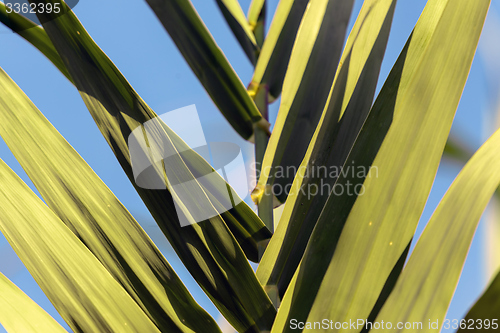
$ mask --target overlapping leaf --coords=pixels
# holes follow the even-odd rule
[[[0,21],[14,32],[15,32],[32,44],[54,64],[68,80],[72,81],[72,80],[62,60],[53,45],[48,36],[47,36],[42,28],[23,16],[13,12],[8,14],[4,3],[0,2]]]
[[[65,333],[66,331],[47,313],[1,273],[0,274],[0,323],[9,333]]]
[[[265,31],[266,11],[267,13],[266,6],[266,0],[252,0],[248,13],[248,22],[255,37],[257,44],[260,48],[262,47],[265,39]]]
[[[74,331],[93,332],[113,331],[118,332],[160,332],[155,325],[139,306],[110,274],[100,262],[70,230],[29,188],[4,162],[0,160],[0,222],[0,229],[36,281],[63,318]]]
[[[290,187],[295,175],[293,171],[297,170],[305,155],[310,141],[318,124],[332,85],[337,68],[353,3],[351,0],[310,1],[304,16],[297,36],[284,82],[283,93],[277,119],[267,148],[262,167],[263,171],[259,177],[256,193],[262,193],[262,189],[273,186],[278,189],[273,193],[280,202],[284,202],[287,196],[286,189]],[[260,195],[253,195],[258,203]]]
[[[281,0],[278,6],[268,33],[263,44],[262,48],[249,89],[249,94],[256,95],[261,86],[267,86],[270,102],[278,98],[282,90],[283,82],[298,29],[309,0]],[[262,0],[253,0],[249,15],[250,25],[254,24],[258,6]]]
[[[218,328],[214,320],[196,303],[173,270],[140,226],[113,194],[88,165],[57,131],[6,74],[0,68],[0,88],[3,93],[0,97],[0,135],[6,143],[37,188],[47,204],[69,228],[73,231],[109,272],[123,287],[142,309],[161,330],[185,332],[197,331],[218,332]]]
[[[234,327],[241,331],[251,331],[268,328],[274,319],[275,311],[270,301],[258,282],[239,245],[230,231],[235,232],[250,259],[258,259],[257,242],[269,238],[269,232],[248,206],[242,202],[232,209],[221,213],[215,210],[214,216],[199,223],[181,227],[174,202],[176,193],[168,190],[153,190],[140,187],[135,183],[127,141],[132,131],[150,120],[157,119],[155,114],[137,94],[112,63],[93,41],[71,11],[64,7],[66,14],[50,21],[50,14],[39,14],[45,30],[64,61],[83,99],[101,131],[113,150],[119,162],[160,227],[187,268],[202,288]],[[199,155],[192,151],[186,154],[177,154],[177,167],[173,172],[179,172],[179,180],[188,177],[195,182],[185,185],[197,184],[204,196],[192,200],[211,200],[212,188],[201,188],[192,172],[197,171],[202,174],[211,168]],[[169,146],[163,148],[181,152],[189,151],[185,144],[162,121],[157,121],[156,138]],[[175,179],[163,179],[163,174],[159,176],[167,185]],[[216,190],[222,191],[220,183],[214,184]],[[215,208],[218,202],[210,201]]]
[[[326,317],[335,322],[343,322],[368,317],[396,263],[412,238],[434,178],[470,67],[490,1],[444,0],[430,0],[375,103],[344,165],[354,169],[338,178],[337,184],[345,193],[330,196],[315,227],[297,272],[286,293],[273,328],[274,332],[289,331],[287,324],[291,318],[301,321],[319,321]],[[346,193],[349,187],[354,191],[354,195]],[[377,173],[367,171],[376,167]],[[348,328],[340,331],[355,331]]]
[[[494,318],[497,325],[500,325],[498,322],[498,313],[500,313],[500,274],[497,275],[483,294],[470,310],[465,317],[468,328],[472,321],[475,332],[488,332],[495,328],[493,320]],[[459,329],[458,332],[471,331],[466,329]]]
[[[214,40],[196,12],[189,0],[174,0],[170,1],[152,0],[146,1],[153,10],[188,63],[218,108],[237,132],[245,139],[251,139],[253,132],[252,123],[261,121],[262,126],[267,126],[260,113],[237,75]]]
[[[440,327],[425,327],[425,332],[439,332],[459,280],[470,245],[481,216],[496,189],[500,184],[500,131],[497,131],[474,155],[457,177],[436,209],[415,247],[393,291],[387,300],[376,320],[378,322],[421,322],[425,324],[438,321]],[[498,297],[493,284],[482,299],[484,312],[478,317],[479,313],[473,314],[473,319],[498,319],[498,300],[493,297]],[[415,327],[396,330],[398,332],[418,332]],[[481,329],[474,320],[472,327]],[[469,328],[470,320],[465,326]]]
[[[306,156],[298,169],[300,174],[295,179],[276,233],[273,237],[257,271],[258,278],[264,285],[277,286],[282,297],[300,261],[312,231],[334,184],[372,104],[381,64],[389,34],[396,1],[376,1],[365,2],[350,34],[340,62],[342,66],[338,69],[330,94],[321,119],[307,151]]]
[[[257,61],[260,51],[260,47],[257,42],[251,26],[247,20],[240,5],[237,0],[216,0],[217,3],[222,13],[229,25],[233,33],[242,47],[252,64],[255,65]]]

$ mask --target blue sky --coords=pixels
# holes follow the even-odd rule
[[[208,142],[231,141],[240,144],[248,162],[252,157],[252,146],[239,138],[220,114],[191,71],[161,25],[145,2],[127,0],[113,1],[81,0],[74,10],[92,37],[108,55],[147,103],[159,114],[191,104],[196,104]],[[0,65],[18,84],[52,123],[83,157],[143,226],[162,251],[201,305],[218,319],[218,312],[182,266],[121,169],[110,149],[100,133],[76,90],[49,61],[20,37],[0,25]],[[494,59],[500,59],[500,51],[491,41],[498,24],[498,3],[490,9],[485,34],[474,62],[452,129],[471,149],[477,149],[492,130],[490,115],[497,101],[499,65]],[[485,244],[483,221],[475,238],[447,318],[460,319],[480,293],[487,281],[484,256]],[[227,26],[214,0],[192,0],[200,15],[244,83],[248,83],[252,75],[252,67]],[[380,87],[404,45],[426,2],[422,0],[400,0],[397,5],[390,39],[381,72]],[[0,270],[38,303],[61,322],[63,321],[30,276],[4,238],[0,235]],[[460,168],[446,162],[441,166],[417,232],[418,235]],[[31,186],[30,182],[2,140],[0,146],[0,157],[10,166]],[[276,116],[279,106],[279,100],[270,107],[271,122]],[[279,0],[269,0],[269,12],[273,12]],[[245,12],[251,0],[239,0]],[[363,2],[356,0],[353,18]]]

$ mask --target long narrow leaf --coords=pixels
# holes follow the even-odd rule
[[[217,3],[230,28],[245,52],[251,63],[255,66],[260,52],[260,46],[257,45],[257,41],[249,23],[246,18],[240,5],[237,0],[216,0]]]
[[[500,313],[500,272],[494,279],[486,290],[476,303],[472,307],[464,318],[468,328],[472,321],[475,332],[484,332],[491,331],[496,326],[498,329],[498,314]],[[469,330],[460,328],[457,332],[471,331]],[[497,319],[495,322],[497,325],[494,325],[493,319]]]
[[[10,333],[65,333],[66,331],[46,312],[1,273],[0,274],[0,324]]]
[[[29,188],[4,162],[0,160],[0,224],[0,229],[36,281],[63,318],[74,331],[93,332],[113,331],[118,332],[160,332],[154,324],[137,304],[85,246],[69,229]]]
[[[111,274],[127,291],[162,331],[172,331],[187,332],[196,331],[219,332],[215,322],[193,299],[181,281],[150,239],[131,215],[88,165],[57,131],[9,77],[0,68],[0,88],[3,93],[0,97],[0,134],[37,188],[47,204],[84,243]]]
[[[263,45],[265,38],[265,31],[266,11],[267,13],[266,6],[266,0],[252,0],[249,8],[248,15],[248,22],[253,32],[256,39],[257,45],[261,48]]]
[[[413,235],[437,170],[453,119],[472,61],[489,4],[488,0],[471,2],[466,0],[430,0],[378,97],[344,165],[350,170],[337,179],[338,191],[330,196],[313,231],[298,271],[285,295],[283,303],[290,304],[290,311],[280,309],[273,329],[289,331],[285,324],[293,318],[299,321],[316,321],[326,318],[338,322],[368,318],[390,274]],[[339,331],[356,331],[350,327]],[[376,168],[377,174],[369,168]],[[339,195],[339,188],[345,191]]]
[[[436,209],[415,247],[396,285],[377,318],[376,322],[421,322],[426,324],[425,332],[439,332],[460,277],[470,245],[481,216],[496,189],[500,184],[500,131],[497,131],[474,155],[459,174]],[[491,319],[498,319],[498,306],[494,315],[489,308],[480,318]],[[397,332],[417,332],[416,327],[397,330]],[[429,327],[429,319],[432,324],[438,321],[439,325],[435,327]],[[475,320],[472,326],[477,327]],[[470,327],[468,321],[465,326]],[[489,311],[491,318],[487,317]]]
[[[261,86],[267,86],[269,93],[269,102],[275,100],[281,93],[285,74],[289,63],[290,57],[299,26],[309,0],[281,0],[276,10],[276,12],[262,48],[249,89],[250,94],[256,95]],[[252,20],[255,20],[255,15],[252,11]],[[253,8],[257,7],[256,3]],[[254,0],[253,4],[258,0]]]
[[[245,139],[251,139],[253,132],[252,122],[260,122],[264,127],[267,122],[261,117],[260,113],[237,75],[214,40],[196,12],[189,0],[173,0],[169,1],[153,0],[146,0],[159,19],[208,93],[221,112],[237,132]]]
[[[13,12],[8,14],[4,3],[0,2],[0,21],[14,32],[15,32],[25,39],[34,46],[52,62],[71,83],[72,79],[63,62],[49,38],[41,27],[36,24],[22,15]]]
[[[338,176],[335,170],[340,170],[371,107],[386,44],[388,39],[396,1],[390,0],[365,2],[350,34],[341,59],[342,66],[338,69],[325,110],[309,146],[306,156],[298,169],[300,174],[295,178],[277,230],[270,242],[257,271],[260,282],[270,287],[277,286],[282,297],[300,261],[312,231],[328,198]],[[308,168],[312,172],[305,172]]]
[[[239,240],[246,249],[250,259],[258,259],[257,242],[269,238],[269,232],[248,206],[243,201],[228,211],[216,210],[218,194],[228,190],[226,182],[201,185],[194,174],[203,175],[213,170],[199,155],[190,150],[187,146],[171,129],[166,126],[137,94],[112,63],[93,41],[73,13],[64,6],[66,14],[54,19],[48,14],[39,14],[45,30],[63,59],[82,97],[103,135],[110,145],[122,167],[176,252],[195,279],[232,325],[240,331],[252,331],[271,326],[275,313],[275,309],[260,285],[237,241],[233,237],[231,231],[245,230],[249,236]],[[163,171],[175,175],[166,179],[161,176],[167,188],[157,189],[145,188],[137,185],[132,167],[128,139],[136,128],[148,133],[145,123],[153,120],[150,133],[144,138],[155,145],[159,143],[166,145],[158,148],[175,152],[175,167]],[[176,212],[175,203],[179,204],[179,195],[171,185],[179,182],[184,187],[196,186],[201,196],[186,199],[213,208],[213,216],[197,223],[181,227],[178,213],[189,220],[196,220],[189,211]],[[246,234],[240,233],[241,238]]]
[[[285,188],[292,183],[295,175],[291,170],[297,170],[305,155],[310,141],[319,122],[333,82],[341,54],[348,22],[353,4],[352,0],[331,0],[327,1],[315,1],[311,2],[305,13],[297,36],[284,82],[282,99],[276,122],[264,158],[261,169],[265,171],[260,174],[256,193],[262,193],[262,189],[271,187],[279,189],[273,193],[280,202],[284,202],[287,196]]]

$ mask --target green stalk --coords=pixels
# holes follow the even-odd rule
[[[264,128],[254,125],[255,143],[255,160],[256,164],[257,178],[260,173],[263,160],[269,139],[270,131]],[[270,231],[274,233],[273,216],[273,207],[272,192],[270,189],[266,188],[262,197],[258,204],[258,215]],[[264,119],[268,120],[268,86],[263,84],[254,96],[254,101]],[[267,240],[265,245],[259,247],[259,255],[263,254],[263,251],[267,245]]]

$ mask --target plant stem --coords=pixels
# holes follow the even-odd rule
[[[266,188],[262,197],[258,204],[258,215],[271,232],[274,232],[273,213],[273,206],[272,193]],[[254,126],[255,142],[255,158],[257,174],[260,174],[262,164],[269,139],[269,132],[258,126]],[[263,117],[268,121],[268,89],[267,84],[259,87],[254,100]]]

